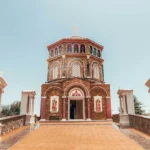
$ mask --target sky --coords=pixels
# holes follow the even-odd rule
[[[64,37],[73,36],[75,26],[77,29],[77,36],[86,37],[104,46],[103,54],[104,66],[105,82],[111,84],[111,90],[112,112],[114,114],[118,112],[119,105],[119,101],[117,93],[118,89],[133,89],[136,96],[144,105],[144,109],[148,112],[150,112],[150,94],[148,93],[148,89],[145,85],[146,81],[150,78],[150,71],[149,67],[150,61],[150,0],[128,0],[124,1],[118,0],[57,0],[12,0],[14,1],[6,0],[1,0],[0,3],[0,72],[3,72],[3,77],[8,85],[5,89],[2,99],[2,105],[9,104],[17,100],[21,100],[21,90],[36,90],[35,107],[35,113],[39,115],[40,110],[41,90],[41,86],[47,79],[47,63],[48,53],[47,46]]]

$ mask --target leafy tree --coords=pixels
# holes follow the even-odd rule
[[[139,101],[135,95],[134,96],[134,102],[135,110],[135,114],[141,115],[146,111],[142,109],[144,107],[142,102]]]
[[[2,106],[2,109],[1,114],[3,117],[6,116],[19,115],[20,113],[20,108],[21,102],[19,101],[14,101],[16,102],[11,103],[13,104],[7,105]]]

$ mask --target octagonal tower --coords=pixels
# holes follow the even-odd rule
[[[65,120],[99,120],[111,118],[110,88],[110,84],[106,84],[104,81],[103,61],[102,56],[103,46],[102,46],[87,38],[76,36],[64,38],[48,46],[49,57],[47,60],[48,64],[47,83],[42,84],[41,95],[41,120],[50,120],[54,119]]]

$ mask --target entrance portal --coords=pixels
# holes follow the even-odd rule
[[[83,119],[83,100],[70,100],[70,119]]]

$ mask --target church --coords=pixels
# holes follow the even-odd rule
[[[105,83],[104,78],[104,65],[103,67],[104,61],[102,55],[103,50],[103,46],[87,38],[76,36],[67,37],[60,40],[47,46],[49,56],[47,60],[48,64],[47,81],[41,85],[41,102],[40,115],[41,121],[50,121],[57,118],[58,120],[63,121],[83,120],[87,121],[96,120],[104,120],[111,119],[111,105],[110,88],[110,84]]]

